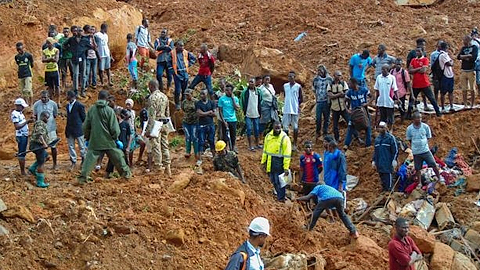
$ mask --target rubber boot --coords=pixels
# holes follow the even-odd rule
[[[36,178],[36,183],[37,187],[44,188],[50,187],[48,183],[45,183],[45,177],[44,173],[37,173]]]
[[[36,171],[38,166],[37,162],[34,162],[28,169],[28,170],[32,175],[37,176],[37,172]]]

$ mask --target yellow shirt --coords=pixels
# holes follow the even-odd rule
[[[58,53],[58,49],[57,48],[53,48],[51,51],[49,48],[44,49],[42,52],[46,59],[50,58],[54,58],[57,53]],[[49,63],[45,63],[45,72],[51,72],[58,71],[58,66],[57,62],[47,62]]]

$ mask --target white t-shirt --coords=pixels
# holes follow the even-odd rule
[[[301,88],[301,84],[295,83],[292,87],[289,82],[284,84],[285,101],[284,104],[283,113],[285,114],[289,114],[298,115],[299,113],[299,97]]]
[[[11,114],[11,121],[15,124],[17,123],[22,124],[27,121],[22,111],[13,110]],[[15,131],[16,136],[28,136],[29,134],[28,125],[24,125],[21,129]]]
[[[275,90],[272,84],[269,84],[267,88],[263,83],[260,87],[260,92],[262,95],[262,100],[268,102],[272,102],[275,95]]]
[[[249,90],[249,96],[246,113],[246,117],[251,118],[258,118],[260,117],[260,113],[258,110],[258,95],[256,90],[253,91]]]
[[[97,39],[97,43],[99,55],[101,58],[110,56],[110,50],[108,44],[109,41],[108,36],[106,33],[98,32],[94,35]]]
[[[379,96],[377,100],[377,106],[382,107],[393,108],[394,106],[394,101],[392,97],[394,92],[398,90],[396,83],[396,79],[393,75],[389,74],[387,76],[383,76],[381,73],[379,76],[378,74],[375,84],[374,89],[379,91]]]
[[[439,55],[439,64],[441,69],[442,67],[444,74],[444,76],[448,78],[452,78],[454,77],[453,66],[450,66],[446,65],[446,63],[452,60],[448,54],[449,53],[444,52]]]

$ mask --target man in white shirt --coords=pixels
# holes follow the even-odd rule
[[[99,58],[100,56],[99,67],[99,72],[100,82],[103,86],[103,72],[105,71],[107,75],[108,86],[113,86],[111,79],[111,75],[110,70],[111,64],[114,60],[111,54],[108,43],[109,39],[107,33],[108,27],[106,23],[102,23],[101,26],[101,31],[94,34],[98,48]]]
[[[149,54],[149,50],[154,47],[151,42],[151,39],[150,34],[148,29],[149,23],[147,19],[143,19],[142,21],[142,25],[138,26],[138,27],[135,32],[135,42],[138,48],[138,52],[140,56],[140,62],[139,64],[140,68],[141,68],[145,70],[144,67],[145,61],[148,67]]]
[[[449,44],[443,41],[440,45],[439,63],[440,67],[443,71],[443,75],[440,81],[440,85],[441,103],[442,111],[445,111],[445,96],[448,92],[448,96],[450,104],[450,112],[454,112],[453,105],[453,98],[454,82],[453,61],[448,53],[449,49]]]
[[[293,129],[293,145],[292,150],[297,152],[296,142],[297,144],[298,130],[298,125],[300,110],[300,104],[303,102],[302,89],[301,85],[295,82],[295,77],[296,75],[294,71],[289,71],[288,78],[289,82],[284,84],[284,94],[285,96],[283,112],[283,117],[282,121],[284,131],[288,134],[290,124]]]
[[[381,74],[377,76],[374,88],[376,93],[376,97],[377,107],[380,111],[380,120],[387,123],[390,131],[392,131],[394,120],[394,96],[396,101],[397,99],[396,97],[398,89],[396,83],[396,78],[389,73],[390,65],[383,65],[381,70]]]

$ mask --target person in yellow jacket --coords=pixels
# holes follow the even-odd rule
[[[281,187],[279,176],[283,173],[285,173],[285,177],[288,176],[291,158],[292,145],[289,137],[282,129],[282,124],[278,121],[274,123],[274,129],[266,135],[264,141],[263,153],[261,163],[268,174],[277,194],[278,201],[283,202],[285,201],[285,186]]]

